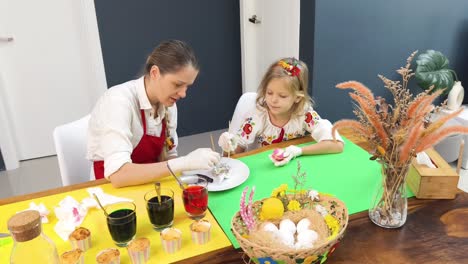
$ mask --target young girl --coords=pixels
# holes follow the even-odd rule
[[[220,136],[218,143],[225,152],[238,153],[245,151],[250,145],[256,142],[261,146],[268,145],[309,135],[318,143],[302,147],[292,145],[283,150],[284,159],[278,160],[273,156],[269,156],[277,167],[286,164],[295,157],[302,155],[306,155],[343,152],[343,141],[337,133],[336,137],[337,141],[333,141],[332,132],[332,125],[327,119],[321,119],[317,112],[313,110],[311,98],[308,94],[308,69],[305,63],[294,58],[284,58],[272,64],[268,69],[262,80],[257,93],[256,104],[256,110],[252,113],[248,113],[236,135],[225,132]]]

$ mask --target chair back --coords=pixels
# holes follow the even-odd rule
[[[233,134],[236,133],[243,123],[247,113],[251,113],[255,110],[257,93],[253,92],[245,92],[239,99],[232,117],[231,122],[230,128],[229,132]]]
[[[57,127],[53,130],[53,135],[63,186],[89,181],[92,162],[86,159],[87,137],[88,123],[90,118],[90,114],[80,119]]]

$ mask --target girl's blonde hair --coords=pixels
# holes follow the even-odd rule
[[[277,78],[281,78],[287,81],[289,91],[295,95],[301,98],[299,102],[294,104],[290,112],[294,115],[302,115],[305,108],[313,104],[312,100],[308,93],[308,74],[309,74],[307,65],[303,62],[294,58],[283,58],[271,64],[263,77],[258,89],[256,101],[257,105],[266,109],[268,108],[265,101],[266,91],[267,87],[271,80]],[[292,70],[285,69],[282,65],[289,65],[292,69],[295,65],[299,70],[299,72]]]

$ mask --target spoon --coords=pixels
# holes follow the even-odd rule
[[[161,205],[161,192],[160,194],[161,189],[160,191],[161,186],[160,182],[156,182],[155,184],[155,188],[157,195],[159,205],[160,203]]]
[[[216,151],[214,143],[213,135],[210,133],[211,144],[212,150],[213,151],[215,152]]]
[[[95,193],[93,193],[93,195],[98,204],[103,211],[107,218],[109,216],[108,214],[100,202],[100,201]]]
[[[176,176],[172,170],[167,162],[166,163],[167,167],[170,172],[170,173],[177,181],[179,185],[182,190],[186,190],[185,189],[183,182],[180,179],[180,178]]]
[[[229,121],[228,126],[228,130],[230,133],[231,129],[230,131],[231,125],[231,121]],[[229,150],[227,154],[228,160],[230,157],[231,150]]]

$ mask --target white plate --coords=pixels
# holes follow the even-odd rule
[[[230,189],[238,186],[247,180],[248,176],[249,178],[250,171],[247,165],[241,161],[236,159],[222,157],[220,162],[227,163],[230,168],[228,175],[227,174],[225,178],[220,184],[210,183],[208,185],[208,191],[221,191]],[[211,170],[194,170],[192,171],[185,171],[181,173],[184,175],[189,175],[202,174],[211,177],[213,176]]]

